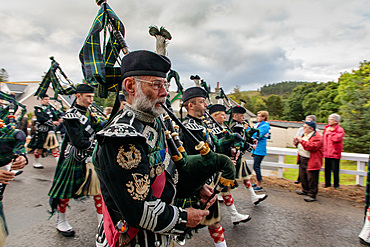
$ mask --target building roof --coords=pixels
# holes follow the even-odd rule
[[[24,93],[27,89],[28,85],[26,84],[21,84],[9,83],[5,83],[11,92],[13,92],[17,94],[17,93],[20,94]]]
[[[18,83],[6,82],[2,82],[3,85],[1,86],[4,86],[4,89],[3,89],[5,93],[14,93],[17,100],[27,91],[29,87],[28,84]]]
[[[76,98],[75,95],[58,95],[58,97],[62,99],[69,107],[71,107],[73,103]]]

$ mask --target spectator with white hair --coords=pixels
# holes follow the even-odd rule
[[[333,171],[334,183],[334,188],[337,189],[339,188],[339,167],[340,163],[341,153],[343,149],[343,138],[345,134],[344,129],[338,124],[341,120],[340,115],[333,113],[328,118],[328,124],[325,128],[323,135],[324,148],[325,168],[325,183],[324,188],[331,187],[331,171]]]

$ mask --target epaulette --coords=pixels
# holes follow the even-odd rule
[[[197,131],[202,130],[202,132],[205,128],[204,126],[200,125],[193,119],[185,119],[185,121],[183,123],[186,128],[193,131]]]
[[[35,109],[39,109],[44,110],[45,108],[45,106],[41,105],[35,105],[34,107]]]
[[[71,110],[70,108],[62,118],[65,119],[79,119],[81,114],[78,114],[78,110],[74,108],[71,108]]]
[[[233,126],[231,127],[236,128],[243,128],[244,130],[244,126],[242,124],[238,123],[237,123]]]
[[[243,128],[244,130],[244,126],[240,123],[236,121],[233,121],[232,119],[232,121],[229,126],[230,126],[230,129],[237,128]]]
[[[142,132],[142,127],[135,126],[135,116],[134,112],[130,110],[127,110],[119,114],[102,130],[97,133],[97,138],[102,137],[129,137],[142,138],[145,142],[145,138],[140,131],[140,127]]]
[[[213,128],[212,129],[213,134],[217,135],[223,133],[222,129],[221,129],[216,125],[214,124]]]

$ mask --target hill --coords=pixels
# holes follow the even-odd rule
[[[292,91],[298,86],[306,83],[310,83],[311,82],[292,81],[288,81],[286,82],[282,82],[265,85],[264,86],[260,88],[260,94],[263,96],[267,96],[273,94],[282,96],[286,93],[291,94]]]

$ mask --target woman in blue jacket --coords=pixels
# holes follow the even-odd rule
[[[258,140],[257,146],[256,147],[252,152],[254,160],[254,163],[253,168],[256,174],[257,180],[256,184],[254,184],[254,190],[256,191],[263,190],[262,184],[261,183],[262,179],[261,170],[261,163],[263,159],[267,154],[267,140],[269,136],[270,125],[265,121],[268,121],[269,113],[266,111],[259,111],[257,114],[257,121],[258,123],[253,127],[259,129],[260,134],[258,138],[257,139],[257,134],[256,132],[253,136],[254,139]]]

